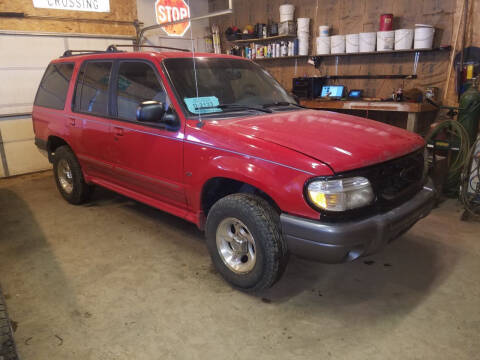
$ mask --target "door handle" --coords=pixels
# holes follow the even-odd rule
[[[118,127],[114,127],[114,132],[115,136],[123,136],[124,131],[123,128]]]
[[[69,118],[69,122],[71,126],[75,126],[75,118],[71,117]]]

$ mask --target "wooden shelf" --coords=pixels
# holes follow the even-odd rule
[[[395,102],[389,101],[365,101],[357,100],[357,101],[341,100],[305,99],[300,99],[300,104],[305,107],[317,109],[333,109],[354,110],[377,111],[409,112],[412,113],[431,112],[439,110],[434,106],[428,103]]]
[[[309,55],[297,55],[295,56],[275,57],[265,58],[261,58],[251,59],[254,61],[264,61],[273,60],[290,59],[294,59],[307,58],[311,56]]]
[[[290,35],[281,35],[263,38],[257,38],[241,40],[238,40],[228,41],[235,44],[256,43],[267,42],[280,40],[294,38],[298,36],[296,34],[292,34]]]
[[[413,49],[403,50],[381,51],[370,52],[348,53],[333,54],[321,55],[314,55],[312,56],[322,58],[325,57],[348,56],[374,55],[393,54],[403,54],[407,53],[426,52],[442,51],[446,51],[446,52],[451,50],[451,46],[447,46],[443,47],[430,49]]]

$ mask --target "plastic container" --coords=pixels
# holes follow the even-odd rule
[[[415,27],[414,45],[414,49],[431,49],[433,46],[433,41],[435,30],[433,26],[422,24],[416,24]]]
[[[358,53],[359,51],[359,34],[350,34],[346,35],[346,53]]]
[[[375,52],[377,34],[374,32],[362,32],[364,33],[359,33],[359,52],[363,53],[366,52]]]
[[[330,41],[330,37],[326,36],[321,36],[316,38],[316,54],[319,55],[326,55],[330,54],[330,46],[331,48]]]
[[[393,14],[382,14],[380,17],[380,22],[379,31],[392,31],[393,29]]]
[[[334,35],[330,37],[331,41],[331,54],[338,54],[345,53],[345,35]]]
[[[303,33],[309,33],[309,30],[310,18],[298,18],[297,21],[297,32],[298,34]]]
[[[294,21],[285,21],[287,22],[283,22],[279,23],[278,28],[278,34],[281,35],[294,35],[296,32],[296,25]]]
[[[380,31],[378,32],[377,33],[377,51],[392,51],[394,47],[395,32],[393,31]]]
[[[309,47],[309,36],[307,35],[299,35],[298,38],[298,55],[308,55]]]
[[[294,19],[294,14],[295,6],[290,4],[284,4],[279,7],[280,14],[280,22],[291,21],[295,20]]]
[[[414,35],[413,29],[397,29],[399,30],[395,30],[395,42],[394,49],[397,50],[408,50],[412,48],[413,40],[413,33]]]
[[[320,26],[319,27],[319,36],[322,37],[327,37],[329,36],[329,32],[330,28],[328,25],[322,25]]]

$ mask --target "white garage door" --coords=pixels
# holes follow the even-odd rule
[[[64,51],[69,49],[78,50],[105,50],[109,44],[132,44],[131,38],[118,36],[92,37],[63,34],[33,34],[4,32],[0,33],[0,48],[2,52],[0,60],[0,177],[10,176],[47,169],[50,165],[44,156],[39,152],[34,144],[34,137],[32,125],[31,114],[34,97],[39,83],[46,67],[51,60],[62,55]]]

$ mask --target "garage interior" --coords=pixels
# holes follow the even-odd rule
[[[160,26],[146,32],[140,40],[139,30],[158,24],[156,10],[157,3],[176,4],[174,0],[103,0],[110,6],[107,12],[61,10],[62,1],[20,0],[0,3],[0,184],[0,284],[8,310],[19,359],[231,359],[257,357],[264,359],[477,359],[480,352],[480,263],[479,180],[474,195],[463,184],[473,182],[474,164],[480,163],[480,144],[477,140],[479,111],[474,109],[466,127],[476,126],[466,149],[452,139],[460,134],[452,124],[447,138],[440,135],[442,122],[459,122],[463,104],[461,94],[476,88],[475,78],[480,75],[480,31],[476,21],[480,13],[480,0],[361,1],[301,0],[206,0],[184,1],[189,6],[191,25],[183,36],[169,36]],[[32,121],[32,107],[37,89],[48,64],[68,50],[103,50],[113,44],[139,45],[142,51],[164,51],[146,46],[162,46],[248,57],[265,69],[304,106],[372,119],[417,133],[429,142],[434,161],[429,170],[441,195],[434,210],[401,237],[377,253],[341,264],[325,264],[291,256],[283,277],[273,287],[256,294],[243,293],[226,284],[211,262],[203,232],[194,224],[98,186],[89,202],[79,206],[68,205],[56,189],[51,163],[36,147]],[[393,30],[406,29],[434,29],[433,40],[428,49],[406,49],[332,54],[320,53],[321,26],[328,25],[330,45],[334,36],[377,32],[385,19],[392,21]],[[273,31],[273,24],[280,26],[279,8],[287,3],[294,6],[294,26],[299,18],[309,18],[306,55],[289,28],[284,38]],[[342,97],[325,99],[315,96],[317,80],[323,86],[342,86]],[[288,47],[290,41],[292,49],[278,55],[274,44]],[[349,90],[361,89],[362,99],[348,96]]]

